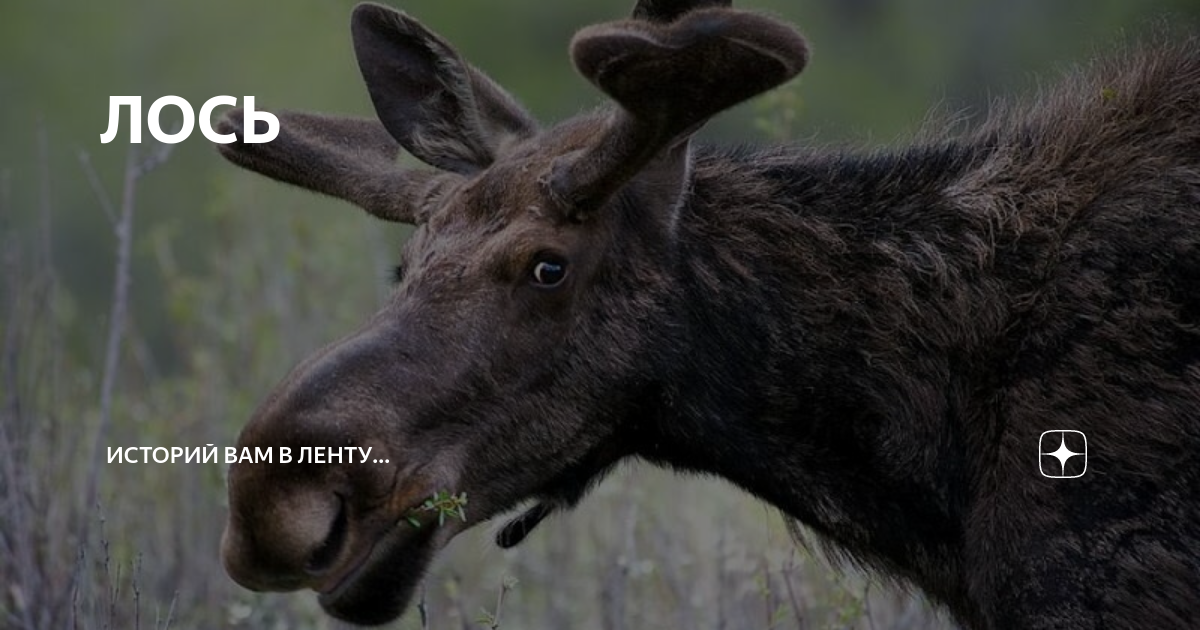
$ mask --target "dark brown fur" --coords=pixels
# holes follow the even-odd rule
[[[1200,42],[1164,43],[1119,53],[1029,103],[998,110],[983,127],[958,137],[928,139],[895,153],[863,155],[691,148],[688,138],[709,116],[792,77],[808,59],[802,40],[779,22],[709,2],[642,0],[632,20],[585,29],[573,41],[572,56],[583,74],[621,105],[541,131],[516,102],[412,19],[369,4],[354,12],[355,50],[382,123],[285,112],[276,142],[224,146],[226,157],[269,176],[353,201],[382,218],[416,223],[392,301],[359,331],[300,364],[263,404],[240,437],[238,446],[368,446],[392,465],[236,464],[230,469],[230,514],[222,555],[233,578],[253,589],[314,588],[331,614],[363,623],[383,622],[401,613],[433,554],[461,530],[533,498],[536,505],[499,531],[500,545],[515,545],[551,511],[570,507],[614,464],[627,457],[726,477],[816,532],[832,553],[921,588],[971,628],[1200,628]],[[1087,473],[1073,480],[1039,475],[1039,436],[1057,428],[1083,431],[1088,441]],[[440,488],[468,493],[469,522],[412,528],[409,510]],[[404,171],[392,163],[401,146],[441,171]],[[545,263],[566,269],[560,285],[538,286]],[[241,114],[233,113],[223,130],[241,131]]]

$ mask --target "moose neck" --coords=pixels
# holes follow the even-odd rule
[[[696,158],[694,188],[679,217],[677,306],[686,337],[671,356],[657,444],[645,457],[682,469],[716,473],[754,493],[805,524],[850,557],[908,577],[936,595],[952,601],[963,583],[958,560],[969,489],[977,464],[962,455],[973,441],[990,440],[994,426],[974,395],[989,384],[981,368],[1003,359],[990,357],[1009,314],[1003,296],[1007,287],[993,277],[984,220],[957,210],[950,191],[979,161],[966,150],[949,144],[894,156],[810,158],[780,152],[752,155],[702,155]]]

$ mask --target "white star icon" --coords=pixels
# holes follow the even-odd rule
[[[1060,462],[1060,464],[1064,470],[1067,460],[1071,457],[1083,454],[1070,450],[1065,443],[1065,436],[1059,438],[1062,440],[1058,449],[1052,452],[1045,454],[1057,458]]]
[[[1066,475],[1066,463],[1073,457],[1084,456],[1084,462],[1083,467],[1086,472],[1087,462],[1086,437],[1081,432],[1072,430],[1062,430],[1058,431],[1048,431],[1042,434],[1042,447],[1040,451],[1041,455],[1053,457],[1059,461],[1060,467],[1056,474],[1042,468],[1042,475],[1053,478],[1072,478],[1082,476],[1083,472],[1071,475]],[[1074,451],[1067,446],[1065,438],[1067,433],[1078,434],[1084,441],[1084,450],[1080,452]],[[1060,444],[1055,451],[1045,450],[1050,446],[1044,443],[1053,439],[1052,433],[1059,433]]]

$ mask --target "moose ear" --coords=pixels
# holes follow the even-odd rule
[[[491,163],[507,143],[533,135],[537,128],[536,122],[511,96],[482,73],[463,61],[450,45],[409,16],[388,7],[374,4],[360,4],[352,12],[352,33],[357,60],[379,119],[395,139],[414,156],[435,167],[463,174],[478,171]]]
[[[667,23],[674,21],[687,12],[708,7],[728,7],[732,4],[731,0],[638,0],[631,16],[636,19]]]
[[[659,155],[672,154],[686,161],[687,151],[674,150],[715,114],[778,85],[797,75],[807,62],[808,52],[804,39],[791,27],[766,16],[729,9],[709,8],[688,12],[669,25],[635,20],[592,26],[580,31],[572,41],[571,54],[578,71],[621,105],[597,143],[584,151],[559,159],[548,179],[551,195],[562,203],[585,211],[596,207]],[[677,165],[668,165],[672,171],[683,172]]]
[[[220,154],[238,165],[278,180],[355,203],[377,217],[391,221],[417,223],[422,220],[421,202],[427,198],[436,182],[451,176],[431,172],[399,169],[394,162],[400,148],[379,122],[372,119],[338,117],[296,112],[278,112],[279,132],[273,141],[262,143],[245,143],[244,112],[239,108],[227,112],[217,125],[218,133],[237,135],[236,142],[219,145]]]

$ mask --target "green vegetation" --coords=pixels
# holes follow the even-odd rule
[[[257,594],[239,588],[226,577],[218,559],[224,516],[224,464],[107,464],[108,447],[230,445],[264,393],[294,364],[325,343],[355,328],[387,298],[387,274],[408,228],[377,224],[347,205],[281,186],[225,164],[198,132],[170,153],[150,142],[130,148],[125,120],[118,142],[102,146],[109,95],[183,96],[196,107],[215,94],[255,95],[261,107],[370,113],[345,28],[352,1],[175,3],[58,1],[8,3],[0,29],[0,628],[333,628],[310,594]],[[552,519],[515,550],[497,550],[484,526],[462,536],[432,568],[420,606],[398,623],[401,628],[501,628],[544,628],[931,628],[943,624],[920,599],[834,571],[793,541],[778,514],[723,483],[635,467],[621,469],[570,514]],[[1044,81],[1170,11],[1172,28],[1195,33],[1200,11],[1194,0],[905,0],[765,0],[741,5],[773,11],[800,25],[813,45],[812,65],[794,84],[714,122],[705,132],[708,140],[883,144],[916,131],[929,107],[978,116],[995,94],[1033,91],[1035,73]],[[594,91],[572,72],[565,51],[570,34],[583,24],[624,16],[630,1],[407,0],[401,6],[440,32],[545,120],[555,120],[601,102]],[[440,492],[426,504],[440,519],[465,517],[466,496]]]
[[[501,618],[505,595],[517,586],[518,582],[516,579],[510,576],[505,576],[502,580],[498,593],[495,607],[493,611],[489,611],[482,608],[480,614],[475,621],[489,630],[499,630],[501,627]]]
[[[439,526],[444,525],[446,518],[457,518],[462,521],[466,521],[465,507],[467,503],[466,493],[453,494],[445,490],[441,490],[412,510],[406,519],[413,527],[420,528],[421,524],[419,517],[420,512],[436,513]]]

